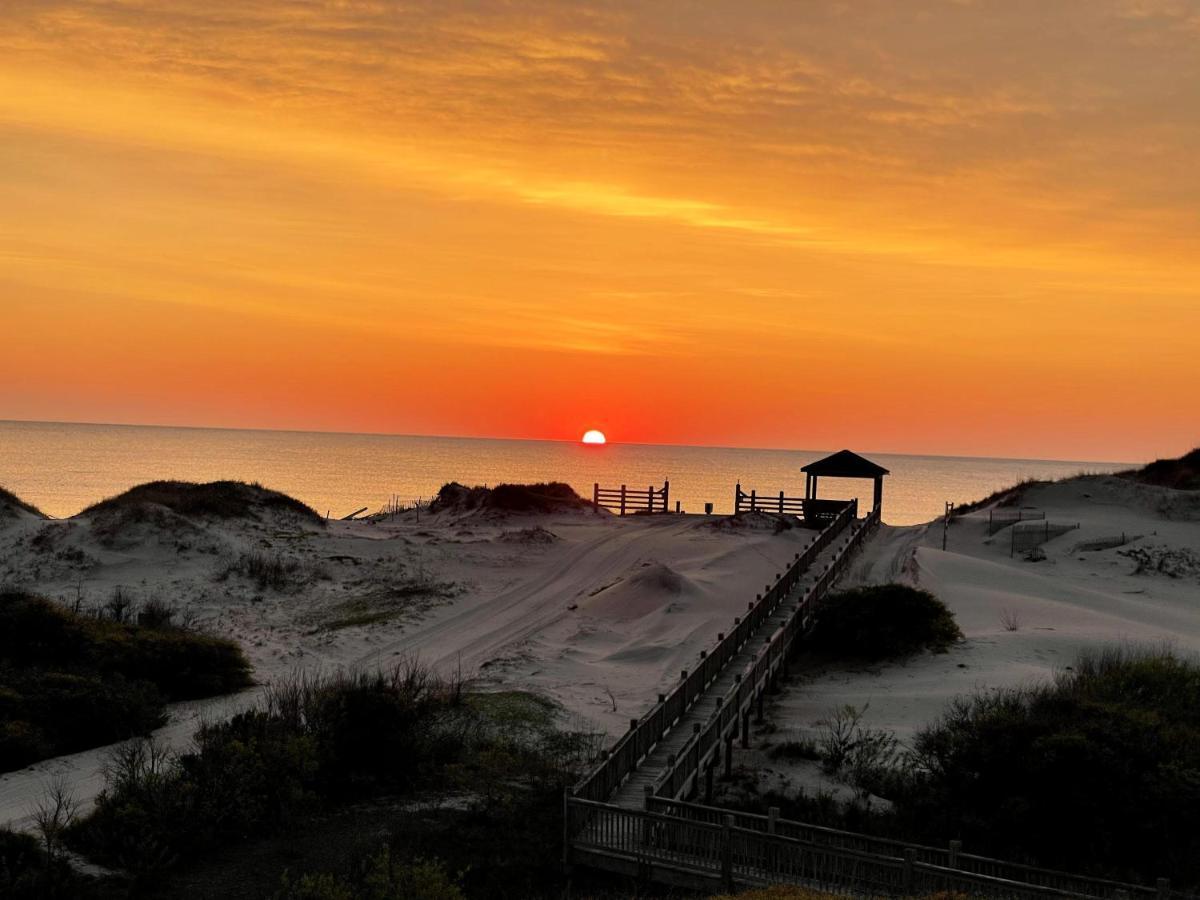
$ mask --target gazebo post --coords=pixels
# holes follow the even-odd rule
[[[881,509],[883,492],[883,475],[877,475],[874,480],[874,510],[877,511]]]

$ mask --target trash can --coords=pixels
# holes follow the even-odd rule
[[[711,515],[713,511],[713,502],[706,502],[704,505],[704,511],[706,515]]]

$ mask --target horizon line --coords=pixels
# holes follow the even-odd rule
[[[0,418],[0,424],[51,425],[98,427],[167,429],[340,436],[495,441],[580,445],[580,440],[548,438],[531,438],[473,435],[455,435],[284,428],[243,427],[229,426],[161,424],[129,422],[101,422],[13,419]],[[988,456],[924,453],[905,453],[874,449],[853,452],[876,455],[921,458],[1004,461],[1019,462],[1096,463],[1106,465],[1136,465],[1144,461]],[[817,449],[813,448],[714,445],[702,444],[664,444],[644,442],[608,440],[604,446],[658,447],[688,449],[743,450],[773,452],[836,452],[838,448]]]

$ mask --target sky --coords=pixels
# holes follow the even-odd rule
[[[897,452],[1129,461],[1180,454],[1200,439],[1200,3],[1177,0],[882,0],[607,3],[343,0],[4,0],[0,19],[0,418],[568,439],[596,427],[619,441],[734,446],[859,448]]]

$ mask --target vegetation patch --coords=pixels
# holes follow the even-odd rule
[[[582,498],[569,485],[559,482],[528,484],[501,484],[491,488],[477,486],[468,487],[456,482],[451,482],[442,487],[430,505],[431,511],[470,512],[480,510],[513,513],[552,513],[590,508],[590,502]]]
[[[1049,481],[1034,479],[1026,479],[1014,485],[995,491],[980,500],[954,505],[953,510],[953,516],[965,515],[994,506],[1004,508],[1019,506],[1022,502],[1027,491],[1032,488],[1041,485],[1049,484]]]
[[[8,900],[89,900],[117,896],[92,878],[79,874],[53,846],[48,851],[35,836],[0,828],[0,896]]]
[[[868,660],[896,658],[928,650],[943,652],[963,636],[950,610],[931,593],[904,585],[892,583],[838,592],[827,598],[821,606],[810,644],[820,653],[833,657]]]
[[[89,617],[23,591],[0,590],[0,770],[7,771],[40,759],[112,742],[145,733],[162,724],[166,701],[198,698],[234,691],[250,684],[249,665],[239,647],[230,641],[188,632],[171,624],[172,619],[159,604],[148,604],[140,625],[101,616]]]
[[[279,492],[267,489],[256,483],[252,484],[236,481],[197,483],[177,481],[156,481],[137,486],[115,497],[109,498],[86,508],[80,515],[143,509],[147,507],[161,507],[188,519],[261,519],[263,513],[283,513],[307,524],[323,526],[325,521],[315,510],[300,501]]]
[[[1178,459],[1159,459],[1139,469],[1119,473],[1120,477],[1126,478],[1146,484],[1182,490],[1200,490],[1200,448],[1196,448]]]
[[[898,798],[906,817],[999,855],[1034,858],[1038,864],[1143,880],[1168,875],[1179,885],[1200,883],[1200,662],[1168,651],[1118,647],[1084,655],[1047,685],[983,693],[955,702],[940,721],[917,735],[914,746],[913,773],[907,790]]]
[[[14,518],[21,512],[40,518],[47,518],[44,514],[34,506],[22,500],[10,491],[0,487],[0,518]]]
[[[154,879],[184,863],[249,840],[305,829],[302,824],[341,805],[385,796],[404,797],[423,791],[465,794],[479,809],[508,808],[520,797],[545,792],[560,806],[562,786],[572,781],[582,761],[594,750],[589,737],[556,731],[543,701],[514,694],[480,696],[468,694],[461,682],[440,680],[418,666],[405,663],[386,673],[346,674],[315,680],[296,680],[272,687],[264,706],[199,730],[194,752],[168,755],[146,741],[125,746],[108,767],[108,783],[92,814],[71,831],[71,846],[99,861]],[[403,859],[440,856],[439,847],[408,847]]]

